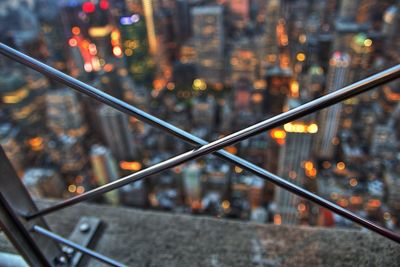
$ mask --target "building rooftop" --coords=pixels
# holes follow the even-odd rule
[[[110,206],[106,206],[82,203],[68,208],[46,217],[53,231],[65,237],[69,235],[81,216],[94,216],[99,218],[104,222],[105,226],[94,250],[130,266],[293,266],[395,266],[400,260],[400,246],[396,243],[370,232],[355,230],[343,230],[335,228],[328,228],[268,225],[206,217],[183,215]],[[0,251],[12,252],[13,250],[3,238],[0,242]],[[95,260],[91,260],[87,266],[105,266]],[[47,206],[51,202],[39,201],[39,207]]]

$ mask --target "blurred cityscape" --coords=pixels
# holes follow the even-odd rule
[[[59,0],[1,0],[0,5],[0,41],[143,110],[206,140],[211,141],[300,105],[400,62],[400,3],[392,0],[226,0],[208,1],[186,0]],[[0,143],[32,196],[42,198],[68,198],[100,186],[189,150],[191,146],[136,119],[82,95],[4,57],[0,57]],[[252,138],[225,149],[356,213],[393,230],[400,229],[400,85],[397,81]],[[94,202],[204,215],[268,223],[356,227],[352,223],[211,155],[108,193]]]

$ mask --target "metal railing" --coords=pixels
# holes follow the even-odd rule
[[[400,235],[361,217],[346,209],[298,186],[252,163],[221,149],[226,147],[299,118],[333,105],[391,81],[400,78],[400,65],[395,66],[302,105],[298,107],[258,123],[210,143],[168,123],[102,91],[82,82],[43,63],[0,43],[0,53],[55,80],[116,109],[134,117],[177,137],[181,140],[196,146],[191,150],[120,179],[71,198],[41,210],[25,210],[18,213],[19,218],[28,222],[40,218],[45,215],[100,195],[125,185],[145,178],[199,157],[212,153],[223,159],[279,186],[299,196],[307,199],[370,230],[394,241],[400,244]],[[87,253],[97,258],[95,253]],[[34,231],[43,228],[33,227]],[[63,242],[55,238],[57,242]],[[48,237],[54,236],[49,234]]]

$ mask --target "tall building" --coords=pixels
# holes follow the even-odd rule
[[[92,145],[90,152],[90,159],[94,173],[95,180],[98,186],[101,186],[114,181],[119,178],[118,169],[116,162],[111,153],[110,150],[103,146],[99,145]],[[118,202],[118,194],[116,190],[111,191],[104,195],[110,203],[117,204]]]
[[[66,188],[65,184],[61,177],[55,170],[46,168],[30,168],[26,170],[22,179],[24,184],[32,196],[40,198],[40,197],[55,198],[62,198]]]
[[[183,183],[185,194],[186,203],[190,206],[191,206],[193,210],[197,210],[200,208],[201,204],[201,194],[200,171],[200,166],[196,163],[190,163],[189,165],[185,166],[185,167],[183,171]]]
[[[20,130],[9,123],[0,124],[0,145],[3,149],[12,164],[12,165],[19,175],[22,175],[24,168],[25,162],[22,148],[18,139],[20,134]]]
[[[323,87],[325,80],[325,75],[324,71],[322,67],[318,65],[312,65],[308,70],[308,71],[305,77],[305,84],[304,88],[306,89],[301,92],[302,97],[309,100],[314,99],[323,94]]]
[[[190,13],[190,5],[188,1],[184,0],[176,0],[178,1],[174,1],[174,13],[175,15],[173,19],[174,27],[175,28],[173,28],[176,41],[181,44],[182,43],[187,39],[189,38],[191,31],[191,25],[190,20],[191,22]]]
[[[149,43],[147,37],[146,23],[142,15],[135,13],[133,15],[121,17],[120,20],[120,27],[122,36],[122,40],[125,57],[125,60],[128,71],[136,83],[150,86],[154,76],[155,67],[149,51]]]
[[[62,23],[60,19],[60,6],[57,1],[47,0],[37,0],[36,3],[35,11],[38,15],[38,18],[43,36],[46,46],[47,50],[46,55],[47,56],[46,61],[51,65],[64,72],[67,70],[67,64],[66,64],[68,55],[67,52],[67,45],[66,36],[64,35]]]
[[[216,101],[214,97],[210,96],[204,98],[198,98],[193,101],[192,114],[192,127],[200,127],[207,132],[207,134],[211,133],[215,129],[216,113]]]
[[[387,56],[388,60],[395,63],[399,62],[400,58],[400,53],[397,48],[399,47],[400,43],[400,38],[399,34],[400,26],[400,4],[396,4],[398,5],[393,5],[388,8],[385,12],[383,16],[383,24],[382,31],[385,36],[385,47],[387,48],[384,52]]]
[[[315,113],[299,120],[288,123],[284,125],[285,136],[284,143],[280,151],[278,171],[279,176],[287,178],[293,183],[302,187],[310,180],[315,178],[316,174],[316,168],[311,160],[312,152],[312,146],[313,138],[318,131],[318,126],[315,121]],[[305,209],[297,196],[290,192],[280,187],[276,187],[275,202],[277,206],[277,210],[274,218],[276,222],[287,224],[295,224],[299,222],[302,216],[305,216]],[[296,99],[289,99],[287,108],[291,109],[300,105],[300,101]]]
[[[278,22],[280,18],[280,14],[281,2],[280,0],[269,0],[266,8],[265,25],[265,58],[263,59],[266,65],[266,67],[270,67],[275,65],[278,60],[278,55],[279,51],[278,47],[277,30]]]
[[[146,22],[147,33],[149,44],[149,49],[150,53],[153,57],[154,62],[158,62],[155,64],[156,70],[156,79],[153,85],[154,89],[159,90],[164,87],[165,87],[172,74],[172,70],[171,61],[174,57],[176,44],[173,38],[173,1],[162,1],[142,0],[143,8],[143,12]]]
[[[67,88],[54,90],[49,91],[46,96],[47,118],[47,124],[49,128],[55,135],[59,136],[66,135],[77,138],[82,138],[86,133],[88,129],[83,117],[82,108],[80,104],[79,100],[75,92]]]
[[[282,69],[278,65],[267,71],[266,78],[267,88],[264,92],[263,105],[264,109],[264,113],[272,115],[276,115],[281,113],[285,104],[290,91],[290,85],[292,78],[292,73],[290,69]]]
[[[316,154],[322,158],[332,158],[334,155],[335,147],[338,143],[338,139],[337,134],[339,129],[340,119],[341,104],[337,104],[329,108],[322,110],[319,118],[320,132],[317,139],[316,146]],[[326,88],[327,93],[333,92],[345,86],[347,82],[347,76],[350,65],[350,58],[348,54],[339,52],[335,52],[330,60]]]
[[[347,79],[350,82],[355,82],[362,79],[367,77],[370,73],[371,66],[370,65],[370,61],[372,49],[372,44],[373,44],[372,40],[368,38],[366,34],[360,33],[355,35],[351,41],[350,46],[350,52],[351,62],[349,68],[349,73]]]
[[[191,10],[193,30],[193,37],[195,46],[197,53],[197,57],[196,62],[198,70],[198,76],[209,83],[215,83],[222,82],[224,78],[224,47],[225,43],[223,19],[223,6],[198,6],[200,7],[195,7]]]
[[[109,106],[105,105],[101,105],[99,109],[99,114],[102,127],[103,135],[106,143],[118,161],[125,160],[133,160],[137,156],[136,149],[132,133],[129,122],[128,116],[117,110]]]
[[[88,161],[87,155],[85,151],[81,140],[76,137],[65,135],[61,135],[54,140],[50,141],[47,148],[51,158],[54,163],[60,166],[61,173],[66,175],[67,177],[71,176],[75,176],[81,174],[86,165]]]
[[[341,0],[337,20],[336,18],[335,25],[334,42],[333,47],[334,51],[339,51],[348,52],[350,48],[348,43],[351,43],[352,39],[356,34],[360,32],[364,32],[368,30],[370,26],[366,23],[359,23],[357,20],[357,16],[359,13],[359,5],[358,1],[348,0]],[[367,13],[367,10],[362,11]]]
[[[25,136],[34,136],[40,129],[40,125],[42,122],[40,101],[40,97],[32,90],[22,74],[16,71],[12,73],[0,73],[0,105],[3,115],[7,117],[11,121],[18,125],[24,133]]]
[[[235,25],[236,28],[240,30],[244,29],[248,24],[250,17],[250,0],[230,0],[229,3],[229,8],[231,12],[232,20]]]
[[[248,79],[251,81],[255,81],[257,77],[257,73],[258,61],[256,53],[255,48],[251,39],[244,38],[234,43],[230,58],[231,74],[230,80],[234,85],[239,79],[244,78]]]

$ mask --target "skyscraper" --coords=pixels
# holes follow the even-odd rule
[[[23,153],[18,137],[20,131],[17,127],[13,127],[11,123],[0,124],[0,145],[3,149],[15,169],[20,176],[23,172],[24,168],[24,157]]]
[[[278,55],[279,49],[278,51],[277,29],[278,21],[280,17],[280,0],[268,0],[266,15],[265,20],[266,18],[265,33],[265,59],[266,67],[274,66],[278,59]]]
[[[191,10],[193,30],[193,37],[195,46],[197,53],[197,58],[198,76],[209,83],[217,83],[223,81],[224,75],[224,46],[225,42],[224,37],[223,14],[223,10],[222,6],[203,6],[201,7],[195,7]]]
[[[198,164],[196,163],[190,163],[189,165],[185,166],[183,173],[183,184],[185,192],[186,203],[191,206],[193,210],[196,210],[200,208],[201,202],[201,195],[200,172],[200,168]]]
[[[77,95],[71,89],[65,88],[64,89],[50,90],[46,96],[47,110],[47,124],[54,134],[58,136],[66,135],[77,138],[82,138],[86,134],[87,130],[87,126],[84,120],[82,112],[82,108],[79,102]]]
[[[349,44],[356,33],[364,32],[368,29],[370,25],[363,23],[358,23],[356,19],[359,12],[358,7],[358,1],[348,0],[340,0],[340,6],[337,19],[336,18],[335,25],[334,42],[333,47],[334,51],[341,51],[346,52],[350,50]]]
[[[241,30],[248,26],[248,22],[250,18],[250,1],[248,0],[230,0],[229,3],[229,8],[232,14],[233,19],[232,20],[235,25],[237,29]]]
[[[103,146],[99,145],[92,145],[90,152],[90,159],[94,173],[96,183],[100,186],[116,180],[119,178],[118,169],[117,165],[109,149]],[[118,194],[116,190],[106,193],[105,195],[108,200],[114,204],[118,203]]]
[[[21,73],[15,71],[12,73],[0,73],[0,107],[4,115],[8,117],[24,131],[25,136],[34,136],[38,129],[41,122],[41,118],[39,100],[40,100],[36,93],[30,88],[24,77]]]
[[[313,162],[311,161],[312,143],[314,135],[318,132],[318,126],[315,122],[315,115],[313,114],[296,121],[290,122],[284,125],[285,135],[285,142],[280,151],[279,159],[278,174],[279,176],[287,178],[292,182],[300,186],[304,186],[307,178],[315,179],[316,169]],[[300,206],[299,198],[295,195],[280,187],[276,187],[275,202],[277,205],[277,213],[275,214],[275,218],[279,217],[278,222],[286,224],[296,224],[299,218],[298,213],[304,211]],[[288,104],[289,110],[300,105],[300,101],[296,99],[289,99]]]
[[[48,150],[51,158],[53,162],[60,166],[60,172],[68,176],[70,175],[75,177],[77,175],[82,173],[85,166],[88,160],[86,152],[81,141],[77,138],[72,136],[66,135],[62,135],[48,143]]]
[[[264,113],[272,115],[276,115],[281,113],[285,104],[288,95],[290,91],[290,83],[292,79],[292,73],[290,69],[283,69],[278,66],[275,66],[267,72],[266,78],[267,88],[264,92],[263,105],[264,109]]]
[[[393,5],[388,8],[385,12],[383,18],[383,25],[382,30],[385,36],[385,47],[388,47],[385,51],[389,60],[395,62],[395,63],[399,62],[400,58],[400,53],[398,48],[400,44],[400,38],[399,34],[400,26],[400,4],[396,4],[398,5]]]
[[[26,170],[22,179],[24,184],[32,196],[39,197],[62,198],[66,187],[64,182],[60,176],[55,170],[47,168],[31,168]]]
[[[338,143],[337,133],[339,128],[340,118],[341,104],[337,104],[329,108],[322,110],[319,119],[320,129],[320,133],[318,136],[316,144],[316,154],[322,158],[332,158],[335,152],[334,148]],[[350,64],[350,58],[348,54],[339,52],[335,52],[330,60],[327,81],[327,94],[335,91],[346,85],[347,81],[347,75]]]
[[[147,39],[146,23],[143,16],[134,13],[133,15],[120,18],[120,25],[123,41],[123,45],[127,68],[135,82],[141,84],[150,85],[154,75],[154,63],[149,52],[149,45]]]
[[[256,54],[255,48],[253,44],[253,40],[245,38],[236,41],[233,48],[230,59],[231,71],[231,81],[234,85],[239,79],[244,78],[248,79],[250,81],[256,80],[258,61]]]
[[[104,137],[106,143],[118,161],[123,160],[133,160],[136,155],[136,148],[134,142],[133,136],[130,128],[128,116],[117,110],[109,106],[105,105],[101,105],[99,109],[99,114],[102,127],[102,130]]]

